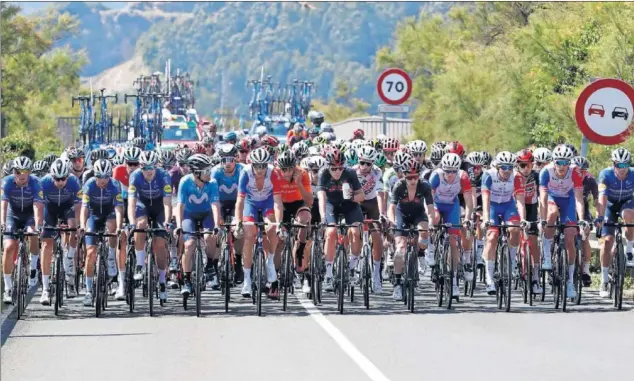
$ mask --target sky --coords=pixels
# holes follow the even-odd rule
[[[27,14],[31,14],[35,12],[45,8],[49,5],[56,2],[50,2],[28,1],[12,1],[11,3],[18,4],[22,9],[22,13]],[[123,8],[126,4],[126,2],[120,2],[100,1],[102,2],[97,2],[107,7],[115,9],[119,9]]]

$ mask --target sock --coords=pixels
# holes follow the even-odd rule
[[[118,274],[118,282],[121,288],[122,287],[123,287],[125,279],[125,270],[120,270]]]
[[[93,281],[93,277],[86,277],[86,285],[87,293],[92,293]]]
[[[108,259],[110,260],[115,258],[116,254],[116,249],[114,248],[109,248],[108,255]]]
[[[136,265],[144,267],[145,265],[145,256],[146,254],[144,250],[136,251],[135,249],[136,259]]]
[[[590,274],[590,265],[589,263],[585,263],[584,266],[583,272],[586,274]]]
[[[378,278],[380,275],[381,263],[380,259],[379,261],[373,261],[374,265],[373,271],[374,275],[374,276]]]
[[[485,260],[486,268],[486,276],[487,284],[492,284],[493,282],[493,276],[495,269],[495,261]]]
[[[42,282],[43,290],[48,290],[49,286],[50,275],[42,275]]]
[[[453,286],[456,287],[457,287],[457,277],[458,279],[457,273],[457,269],[455,272],[454,270],[453,282]]]
[[[166,272],[167,272],[164,268],[163,270],[159,269],[159,282],[160,284],[164,284],[166,281]]]
[[[354,269],[356,266],[358,262],[358,255],[351,254],[353,255],[350,256],[349,265],[349,269]]]
[[[12,290],[13,283],[12,282],[12,275],[10,274],[4,274],[4,278],[5,292]]]
[[[634,245],[634,241],[631,241],[626,239],[626,253],[631,253],[633,251]]]
[[[211,262],[212,267],[216,272],[217,274],[219,259],[212,259]]]
[[[245,284],[248,278],[249,282],[251,279],[251,271],[250,267],[249,269],[243,267],[244,276]]]
[[[509,247],[509,249],[511,261],[516,261],[517,255],[518,247]]]
[[[463,256],[462,260],[463,264],[471,263],[471,260],[472,250],[464,250],[463,255]]]
[[[326,277],[332,278],[333,276],[333,262],[326,261]]]
[[[184,275],[183,279],[185,283],[190,283],[191,281],[191,272],[185,272]]]
[[[31,253],[30,256],[30,269],[32,270],[36,270],[37,268],[37,263],[39,259],[39,255],[36,255]]]
[[[543,252],[544,258],[549,258],[550,260],[551,253],[551,249],[552,239],[544,239],[542,243],[543,247]]]
[[[67,252],[67,258],[74,258],[74,256],[76,252],[77,248],[71,247],[70,246]]]
[[[539,282],[539,265],[533,265],[533,281],[535,281]]]
[[[484,241],[482,240],[476,240],[476,255],[477,253],[478,257],[482,257],[481,256],[484,246]]]
[[[571,283],[574,277],[574,275],[575,265],[569,265],[569,275],[568,282]]]
[[[274,263],[274,254],[268,253],[266,259],[267,265],[273,265]]]
[[[609,281],[609,267],[603,267],[601,268],[602,272],[602,282],[604,283],[608,283]]]

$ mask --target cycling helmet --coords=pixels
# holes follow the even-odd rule
[[[374,147],[370,146],[362,146],[357,152],[359,159],[364,161],[373,162],[375,161],[378,154],[378,153]]]
[[[308,155],[311,156],[321,155],[321,145],[315,145],[308,148]]]
[[[401,169],[404,175],[419,175],[421,171],[422,167],[422,165],[416,160],[412,157],[410,157],[410,159],[405,162]]]
[[[140,149],[143,150],[145,149],[147,144],[147,140],[145,138],[141,137],[138,137],[132,140],[132,146]]]
[[[234,132],[230,132],[225,135],[224,134],[223,140],[228,142],[231,141],[237,141],[237,134]]]
[[[486,159],[484,155],[480,152],[474,151],[476,152],[472,152],[467,156],[466,161],[467,162],[474,166],[485,166],[486,164]]]
[[[141,155],[140,154],[139,163],[143,166],[154,166],[158,163],[159,159],[159,155],[154,151],[143,151]]]
[[[388,138],[383,141],[382,145],[383,147],[382,148],[384,152],[393,152],[397,151],[400,147],[400,145],[399,141],[393,138]]]
[[[427,150],[427,146],[425,142],[421,140],[413,140],[415,141],[411,141],[408,145],[409,150],[411,154],[424,154]]]
[[[284,152],[288,151],[292,148],[287,144],[285,143],[281,143],[277,148],[278,155]]]
[[[43,159],[48,165],[49,169],[52,164],[58,157],[56,154],[51,153],[51,154],[46,155]]]
[[[336,138],[335,134],[331,132],[322,132],[322,134],[321,135],[326,143],[329,143],[335,140]]]
[[[208,136],[203,137],[202,142],[202,143],[206,145],[213,144],[214,144],[214,138],[210,136],[206,135]]]
[[[189,165],[191,169],[194,173],[200,172],[212,167],[212,160],[208,155],[196,153],[190,156],[188,160]]]
[[[312,159],[311,157],[306,157],[301,160],[300,165],[301,168],[308,171],[309,170],[311,169],[310,166]]]
[[[465,154],[465,150],[463,146],[460,142],[456,141],[452,141],[454,142],[450,142],[447,146],[447,153],[452,153],[456,154],[462,158]]]
[[[16,157],[13,161],[13,169],[20,170],[26,170],[31,171],[33,168],[33,163],[31,159],[25,156],[18,156],[20,157]]]
[[[95,176],[99,178],[108,177],[112,176],[113,168],[111,162],[106,159],[99,159],[94,163],[93,168],[93,172]]]
[[[309,163],[310,169],[313,170],[317,169],[318,170],[326,166],[327,163],[325,158],[324,158],[320,156],[310,158],[311,161]]]
[[[387,159],[385,155],[381,152],[379,152],[376,157],[374,163],[377,167],[382,168],[386,165],[387,165]]]
[[[90,158],[93,163],[100,159],[108,159],[109,157],[108,151],[104,149],[96,149],[90,152]]]
[[[508,151],[501,151],[503,152],[499,152],[496,156],[495,159],[498,165],[515,165],[517,160],[516,155]]]
[[[575,155],[573,150],[569,147],[563,144],[559,144],[561,145],[556,146],[552,153],[552,156],[553,160],[572,160],[572,159]]]
[[[578,152],[574,145],[570,143],[563,143],[563,145],[564,145],[570,149],[573,153],[575,157],[576,156],[578,155]]]
[[[280,168],[292,168],[296,166],[296,158],[294,153],[290,151],[286,151],[282,153],[277,157],[277,166]]]
[[[303,142],[299,142],[293,146],[292,151],[297,158],[302,158],[307,155],[308,155],[308,146],[307,144]]]
[[[333,128],[330,124],[327,123],[323,123],[320,129],[323,134],[323,132],[334,133],[334,129]]]
[[[114,156],[112,160],[111,160],[113,165],[116,166],[121,165],[125,163],[125,161],[123,153],[120,153]]]
[[[444,155],[443,150],[441,149],[439,150],[432,150],[430,155],[430,159],[433,164],[437,166],[441,161]]]
[[[70,167],[67,162],[64,161],[60,159],[56,159],[52,164],[50,168],[50,174],[51,174],[53,178],[59,179],[68,177],[70,174]]]
[[[213,167],[219,164],[220,164],[222,159],[220,155],[216,152],[215,154],[210,157],[211,165],[211,167]]]
[[[457,170],[460,168],[461,164],[461,159],[459,155],[455,153],[446,153],[442,158],[440,165],[443,170]]]
[[[535,149],[534,156],[534,158],[536,162],[541,163],[548,163],[552,161],[552,153],[549,149],[542,147]]]
[[[529,163],[534,161],[534,156],[531,150],[529,149],[523,149],[516,154],[517,160],[517,162],[520,162]]]
[[[176,163],[176,159],[175,154],[171,151],[165,150],[161,152],[159,160],[159,161],[163,166],[164,168],[168,168],[174,166]]]
[[[193,151],[189,148],[182,148],[176,152],[176,159],[179,164],[183,165],[188,164],[188,160],[191,155],[192,157]]]
[[[309,119],[313,125],[321,125],[324,121],[324,114],[318,111],[311,111],[309,114]]]
[[[615,164],[620,163],[630,163],[631,161],[631,155],[629,151],[627,149],[623,148],[618,148],[614,150],[613,150],[611,154],[611,159]]]
[[[35,174],[40,174],[44,173],[48,171],[48,163],[43,160],[38,160],[33,163],[33,172],[37,173]]]
[[[325,156],[326,162],[331,166],[343,166],[345,158],[341,151],[336,149],[331,149],[333,150],[328,151]],[[356,157],[356,153],[355,151],[355,155]]]
[[[124,152],[124,158],[126,162],[138,162],[141,155],[143,151],[138,147],[134,146],[132,147],[128,147]]]
[[[8,160],[3,166],[3,176],[9,176],[11,173],[13,165],[13,161],[12,160]]]
[[[346,165],[351,166],[357,165],[359,160],[356,149],[348,149],[343,155],[345,159]],[[340,150],[336,150],[339,151],[340,153]],[[335,150],[337,149],[332,149]]]
[[[83,158],[85,157],[85,153],[82,148],[69,147],[66,152],[67,153],[67,157],[72,160],[78,158]]]
[[[205,154],[206,153],[206,149],[204,145],[200,143],[195,143],[193,147],[193,152],[201,154]]]
[[[404,152],[399,150],[395,154],[393,160],[393,166],[396,170],[400,170],[406,164],[408,160],[412,159],[412,156],[407,153]]]
[[[235,145],[234,145],[226,143],[220,145],[218,150],[217,152],[221,158],[226,157],[234,157],[238,154],[238,150]]]
[[[236,148],[240,151],[250,151],[251,147],[251,140],[247,138],[243,138],[236,144]]]
[[[308,128],[308,132],[309,136],[314,137],[319,135],[321,131],[320,130],[319,128],[313,127],[309,129]]]
[[[589,164],[588,160],[584,157],[580,156],[575,156],[572,160],[572,164],[576,165],[578,167],[582,170],[586,170],[589,168]]]
[[[276,147],[280,144],[279,140],[275,137],[270,135],[263,136],[260,142],[262,146],[265,146]]]
[[[251,151],[251,152],[249,156],[251,163],[256,164],[267,164],[269,163],[271,159],[271,155],[267,149],[263,147],[262,147]]]
[[[353,132],[353,138],[358,139],[364,139],[365,131],[361,129],[358,129]]]

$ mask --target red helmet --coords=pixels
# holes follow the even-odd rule
[[[326,162],[331,166],[343,166],[345,161],[345,159],[343,153],[338,149],[334,148],[326,153],[325,156]]]
[[[260,141],[262,146],[269,146],[274,148],[278,146],[279,144],[279,140],[273,136],[270,135],[266,135],[262,137]]]
[[[453,141],[448,144],[446,148],[447,149],[447,153],[452,153],[456,154],[462,158],[465,154],[465,150],[463,146],[460,142],[456,141]]]
[[[532,163],[534,159],[533,152],[529,149],[523,149],[518,152],[517,153],[517,162],[527,162]]]
[[[241,151],[250,151],[251,149],[251,142],[249,139],[245,138],[243,138],[236,144],[237,148]]]
[[[362,129],[358,129],[353,132],[353,137],[357,139],[364,139],[364,131]]]
[[[203,154],[207,151],[206,150],[204,145],[200,143],[196,143],[193,147],[194,154],[195,153],[199,153]]]

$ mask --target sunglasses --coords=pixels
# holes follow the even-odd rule
[[[290,168],[281,168],[279,169],[283,172],[292,172],[294,168],[292,167],[288,167]]]
[[[416,152],[418,153],[412,153],[412,156],[415,157],[420,157],[424,154],[420,153]]]
[[[135,162],[126,162],[126,166],[127,165],[131,167],[138,167],[139,165],[139,163]]]
[[[236,160],[235,159],[234,157],[224,157],[220,159],[222,164],[232,163]]]
[[[239,153],[242,154],[247,154],[250,152],[247,150],[239,150]]]
[[[370,162],[359,162],[359,165],[362,166],[371,166],[374,164]]]
[[[566,166],[570,165],[570,161],[568,160],[558,160],[554,163],[558,166]]]
[[[621,169],[628,168],[630,165],[630,163],[616,163],[613,165],[617,168]]]
[[[330,167],[329,169],[332,171],[343,171],[343,167]]]
[[[25,169],[19,170],[15,169],[17,170],[14,170],[14,173],[18,175],[30,174],[30,170]]]
[[[268,165],[266,164],[253,164],[253,168],[256,170],[261,170],[266,169]]]
[[[54,178],[54,182],[63,182],[67,180],[68,179],[68,175],[67,177],[58,178]]]
[[[204,144],[204,147],[207,148],[211,148],[212,146],[212,144]]]
[[[499,168],[504,171],[508,171],[513,169],[513,166],[511,165],[500,165]]]
[[[143,171],[147,171],[154,170],[155,168],[155,166],[143,166],[142,169]]]
[[[406,176],[406,180],[408,181],[413,180],[418,180],[419,178],[419,176],[411,175],[413,176]]]
[[[518,167],[523,169],[529,166],[531,164],[527,163],[518,163]]]
[[[107,174],[102,174],[104,175],[96,175],[94,176],[98,179],[107,179],[111,176]]]
[[[482,166],[478,165],[476,166],[471,167],[474,169],[472,170],[481,170],[482,168]]]
[[[445,170],[443,171],[447,174],[457,174],[458,170]]]

